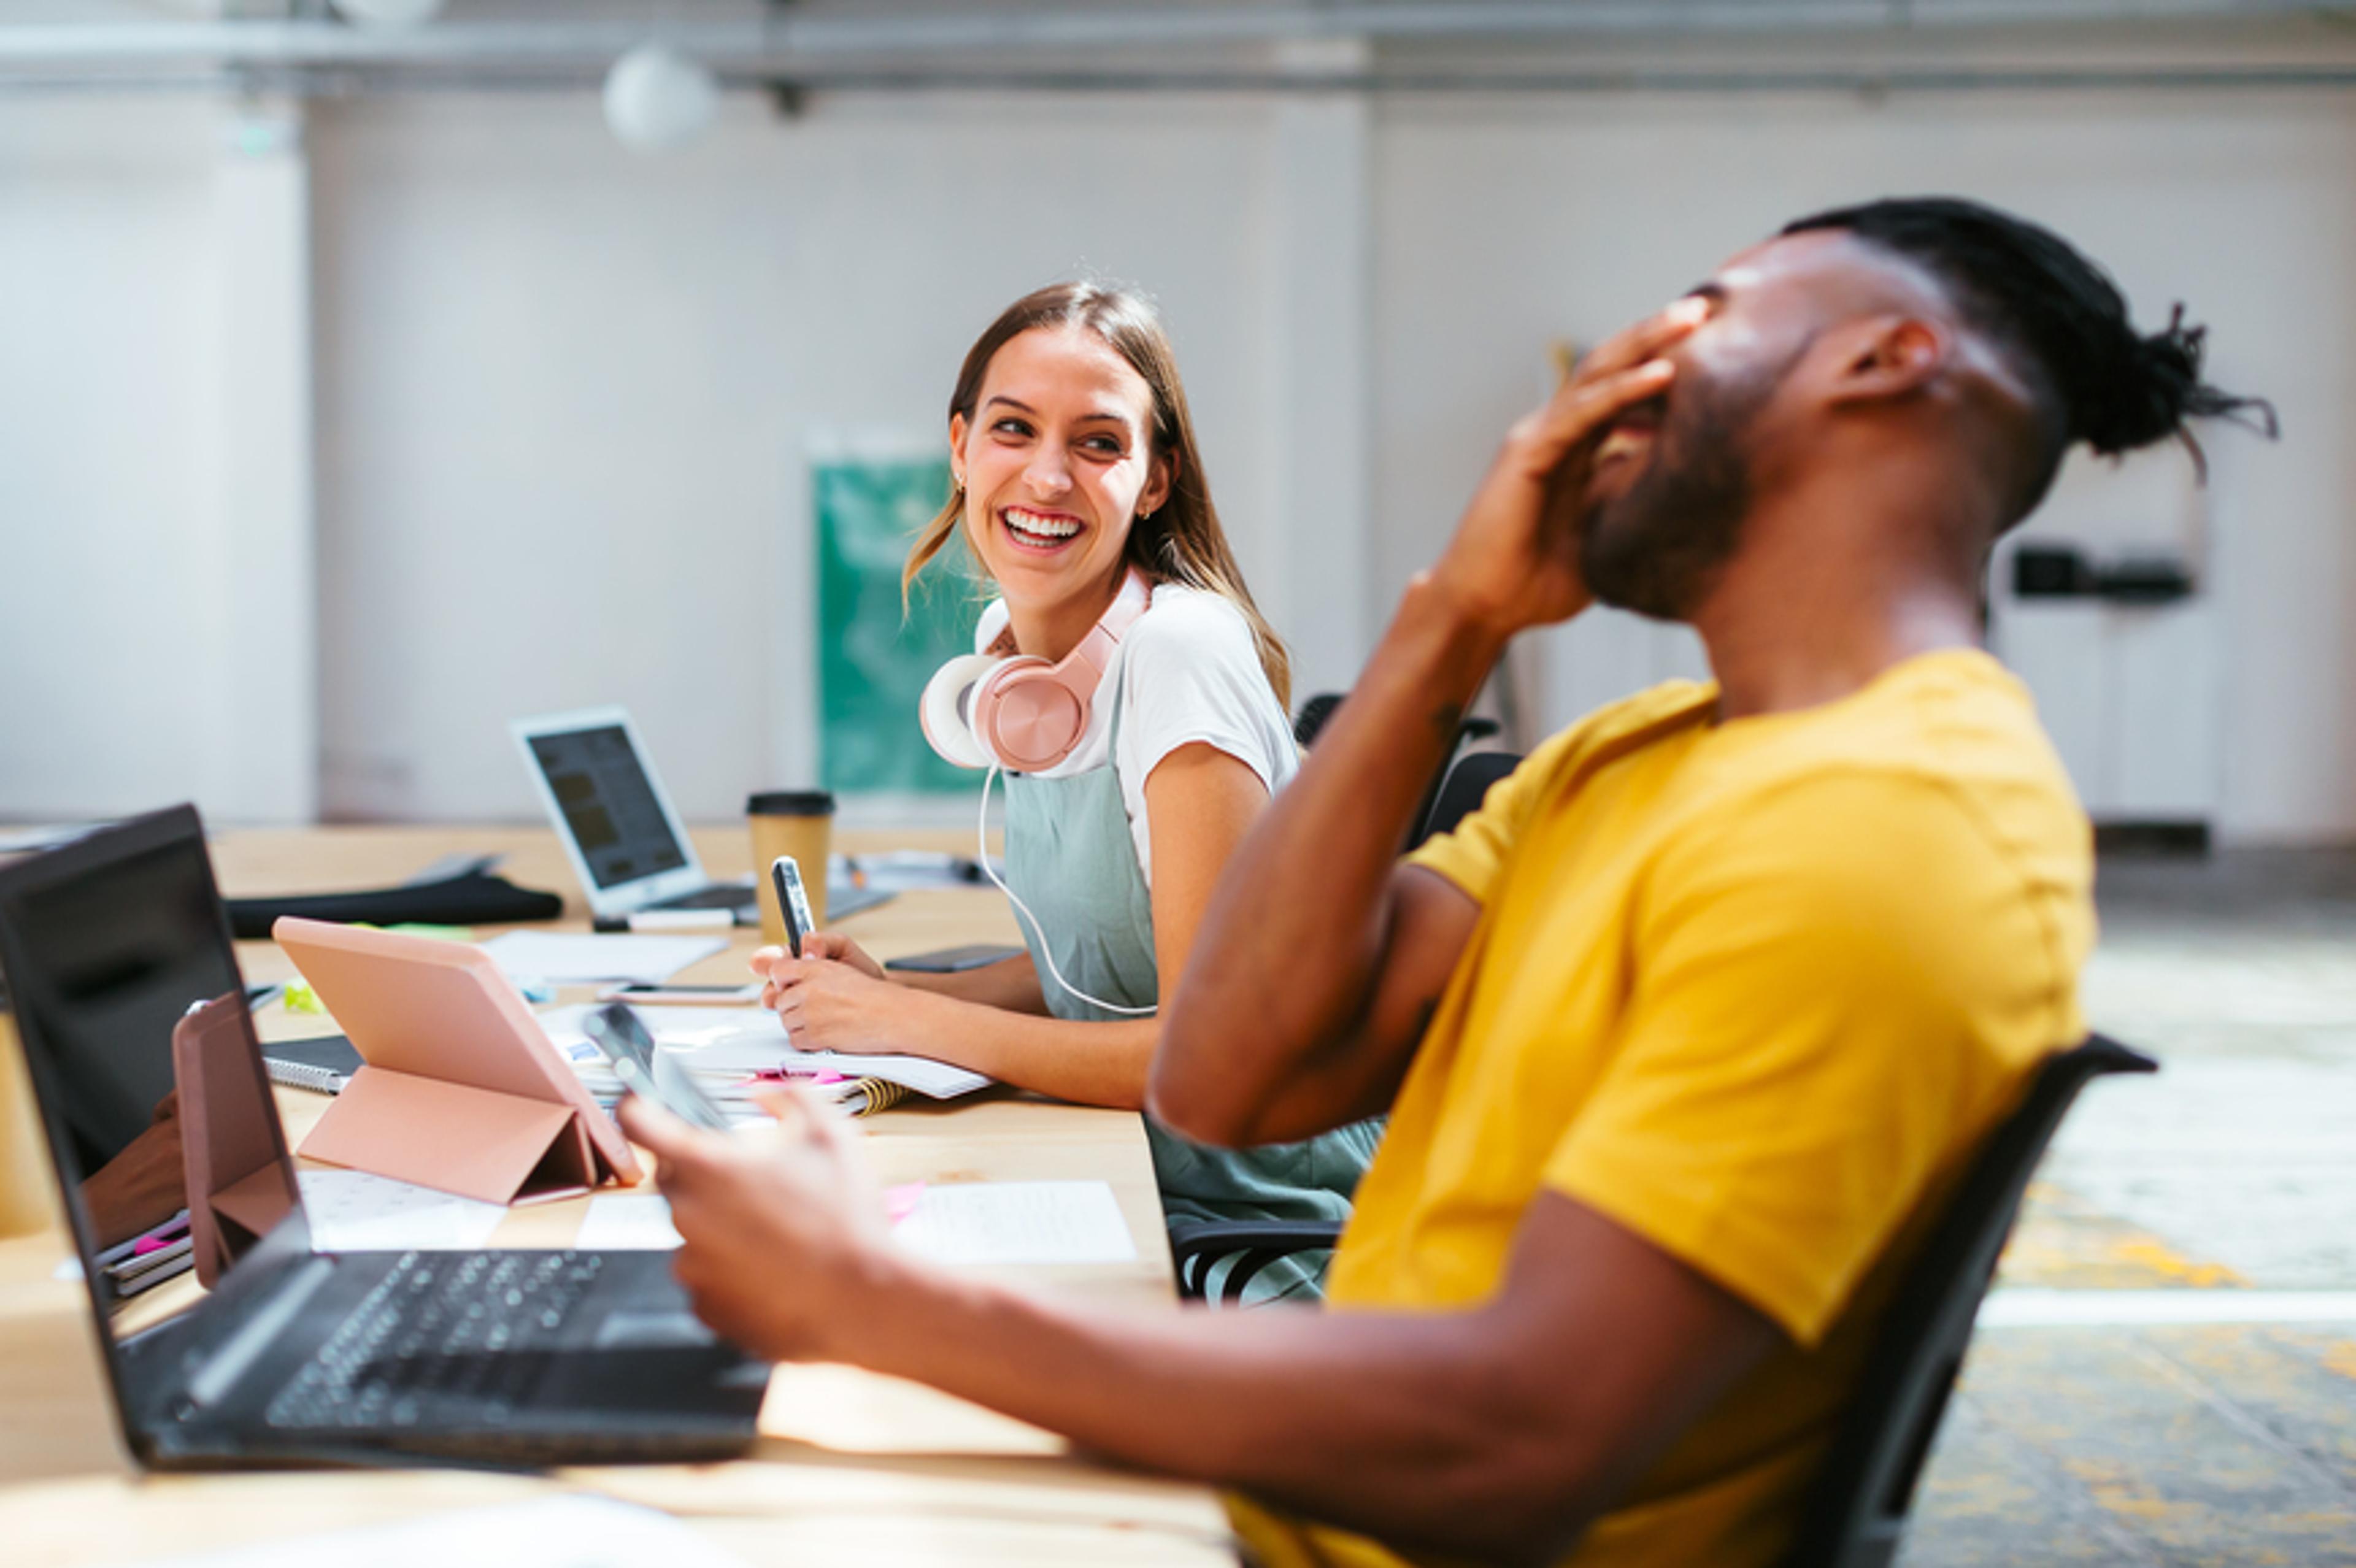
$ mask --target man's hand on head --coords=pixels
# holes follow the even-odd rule
[[[1567,620],[1585,608],[1591,599],[1578,570],[1579,533],[1597,445],[1617,415],[1667,390],[1675,371],[1670,361],[1658,357],[1702,324],[1710,313],[1708,301],[1690,296],[1623,330],[1588,354],[1548,402],[1514,425],[1465,513],[1446,551],[1427,575],[1459,611],[1500,642],[1525,628]]]
[[[890,1248],[882,1197],[858,1155],[854,1135],[839,1116],[815,1098],[796,1090],[764,1098],[774,1122],[728,1134],[703,1131],[634,1095],[625,1100],[618,1114],[626,1133],[659,1161],[658,1179],[683,1242],[673,1267],[701,1320],[740,1348],[770,1360],[843,1360],[873,1297],[901,1264]]]

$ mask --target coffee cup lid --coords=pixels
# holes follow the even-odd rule
[[[830,791],[775,791],[752,794],[748,798],[746,809],[747,816],[814,816],[831,815],[835,809],[835,798]]]

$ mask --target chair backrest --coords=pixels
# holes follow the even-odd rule
[[[1809,1499],[1787,1568],[1886,1568],[1897,1553],[1917,1479],[1946,1406],[1978,1310],[2032,1171],[2066,1111],[2086,1082],[2102,1073],[2157,1072],[2158,1062],[2097,1033],[2041,1064],[2022,1101],[1983,1145],[1891,1302]]]
[[[1504,752],[1466,752],[1457,754],[1437,783],[1408,843],[1410,848],[1437,834],[1452,831],[1466,815],[1477,808],[1490,787],[1514,771],[1523,760],[1521,754]]]
[[[1293,721],[1293,733],[1297,744],[1305,749],[1312,745],[1317,735],[1341,703],[1344,693],[1324,692],[1312,695],[1302,703]]]

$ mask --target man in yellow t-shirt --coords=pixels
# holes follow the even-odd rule
[[[2113,453],[2184,432],[2185,419],[2251,407],[2201,382],[2197,329],[2138,336],[2102,272],[2048,231],[1974,203],[1928,197],[1822,213],[1735,257],[1687,298],[1596,349],[1549,404],[1514,430],[1436,567],[1415,581],[1364,675],[1220,880],[1162,1029],[1149,1108],[1184,1135],[1229,1145],[1292,1141],[1386,1110],[1391,1123],[1332,1266],[1328,1309],[1111,1317],[919,1263],[893,1251],[846,1133],[817,1109],[791,1106],[768,1136],[722,1139],[633,1104],[624,1119],[659,1156],[697,1310],[742,1346],[776,1357],[840,1360],[937,1384],[1136,1464],[1228,1485],[1238,1531],[1268,1568],[1474,1560],[1767,1567],[1787,1552],[1803,1496],[1892,1285],[1970,1152],[2015,1100],[2036,1061],[2080,1033],[2075,976],[2091,943],[2089,832],[2022,690],[1977,647],[1979,588],[1992,540],[2037,505],[2071,443]],[[1510,637],[1599,601],[1695,626],[1717,678],[1640,693],[1547,741],[1455,832],[1398,863],[1395,850],[1468,702]]]
[[[1328,1285],[1334,1307],[1460,1310],[1493,1296],[1532,1200],[1555,1193],[1674,1255],[1780,1329],[1772,1348],[1590,1529],[1580,1563],[1772,1564],[1788,1542],[1801,1493],[1859,1358],[1904,1245],[1891,1246],[2005,1111],[2039,1058],[2082,1034],[2073,982],[2091,942],[2089,833],[2019,685],[1980,652],[1952,649],[1904,661],[1853,695],[1802,711],[1716,722],[1717,692],[1680,682],[1617,704],[1542,747],[1459,830],[1412,855],[1483,912],[1415,1058]],[[1267,1563],[1396,1563],[1368,1543],[1285,1523],[1246,1504],[1237,1509]]]

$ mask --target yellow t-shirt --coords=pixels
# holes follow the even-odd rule
[[[1783,1555],[1824,1443],[1912,1242],[1978,1142],[2016,1100],[2037,1061],[2082,1036],[2074,985],[2093,939],[2091,832],[2021,687],[1983,653],[1955,650],[1907,660],[1848,699],[1802,711],[1714,724],[1715,688],[1675,682],[1609,707],[1537,750],[1458,830],[1411,857],[1469,892],[1483,912],[1405,1083],[1329,1275],[1330,1306],[1444,1310],[1476,1305],[1496,1287],[1525,1210],[1542,1187],[1566,1194],[1674,1254],[1771,1317],[1788,1341],[1675,1445],[1567,1560],[1580,1565],[1771,1565]],[[1269,1566],[1401,1563],[1375,1541],[1290,1519],[1237,1498],[1237,1525]]]

